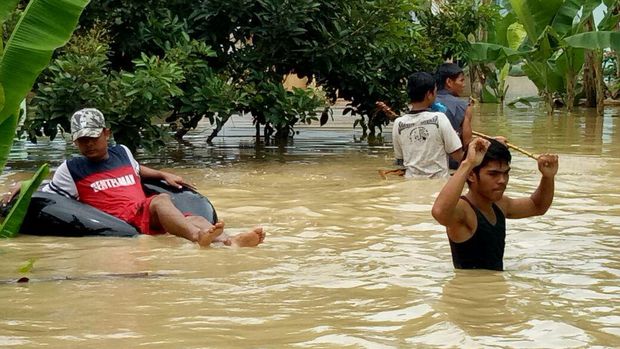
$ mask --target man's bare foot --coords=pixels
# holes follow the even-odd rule
[[[263,242],[265,238],[265,233],[262,227],[257,227],[252,230],[245,233],[241,233],[232,237],[230,240],[230,246],[237,247],[254,247]]]
[[[218,227],[219,222],[217,223],[206,230],[202,230],[199,232],[199,236],[197,240],[197,243],[202,247],[208,247],[215,238],[221,234],[222,234],[223,228],[223,223],[221,227]]]
[[[225,224],[223,220],[221,220],[215,223],[216,232],[217,231],[219,231],[219,234],[217,235],[221,235],[223,232]]]
[[[387,175],[392,174],[399,176],[404,176],[405,174],[405,170],[403,169],[395,169],[391,170],[378,170],[379,175],[384,179],[387,179]]]

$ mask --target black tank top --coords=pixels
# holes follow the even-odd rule
[[[477,229],[474,233],[471,238],[461,243],[457,243],[450,240],[450,245],[454,267],[458,269],[478,269],[503,270],[503,257],[505,245],[506,228],[504,215],[497,205],[492,205],[496,218],[496,224],[492,225],[482,213],[465,196],[460,197],[465,200],[472,208],[475,211],[477,220]]]

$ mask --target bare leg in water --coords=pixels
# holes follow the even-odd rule
[[[209,246],[213,240],[223,233],[223,223],[217,223],[213,225],[203,218],[208,224],[198,224],[197,220],[191,217],[185,217],[173,204],[168,194],[158,194],[151,202],[149,208],[151,216],[151,224],[155,226],[161,226],[168,233],[185,238],[191,241],[196,242],[203,247]]]

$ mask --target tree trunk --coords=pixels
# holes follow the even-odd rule
[[[484,87],[484,77],[480,68],[478,64],[470,64],[470,70],[469,68],[470,76],[470,83],[471,95],[475,100],[482,101],[482,90]]]
[[[620,79],[620,52],[615,52],[616,60],[616,78]],[[618,24],[616,27],[616,31],[620,31],[620,23],[618,23]],[[620,3],[617,9],[619,12],[620,10]]]
[[[603,115],[604,111],[605,90],[604,85],[604,80],[602,66],[602,50],[594,50],[594,61],[596,96],[596,106],[598,115]]]
[[[583,83],[585,96],[586,100],[585,105],[587,107],[595,107],[597,104],[597,97],[596,99],[597,92],[595,70],[595,52],[591,50],[584,50],[584,56]],[[592,31],[593,26],[591,17],[584,25],[584,31]]]
[[[483,92],[484,87],[485,89],[485,77],[483,73],[483,69],[481,67],[483,63],[477,64],[470,64],[470,83],[471,95],[475,100],[479,101],[484,102],[482,98]],[[475,36],[477,42],[488,42],[488,30],[480,26],[476,32]],[[492,0],[482,0],[480,5],[485,6],[490,4]]]
[[[255,131],[256,143],[260,142],[260,124],[257,119],[256,122],[255,127]]]
[[[543,93],[543,98],[545,99],[545,103],[546,109],[548,115],[552,115],[554,110],[554,107],[553,94],[548,91],[545,88],[545,91]]]
[[[620,79],[620,53],[616,52],[615,54],[616,60],[616,78],[619,79]]]
[[[575,75],[572,70],[570,67],[566,77],[567,81],[566,90],[567,88],[567,93],[566,104],[568,112],[572,112],[574,108],[575,100],[575,79],[576,81]]]

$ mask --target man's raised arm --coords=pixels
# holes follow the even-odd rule
[[[466,158],[461,163],[459,167],[440,192],[432,208],[432,216],[441,224],[448,227],[465,220],[465,212],[457,207],[458,202],[463,190],[468,176],[472,169],[479,165],[482,161],[491,142],[481,138],[477,138],[469,144]]]
[[[542,175],[541,179],[537,188],[533,194],[529,198],[513,199],[506,199],[506,216],[509,218],[522,218],[545,214],[551,205],[554,197],[554,184],[559,165],[558,156],[554,154],[543,154],[538,157],[538,168]]]

